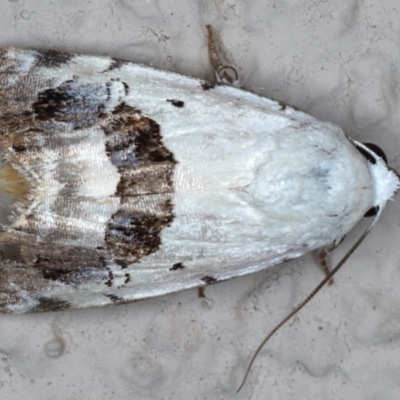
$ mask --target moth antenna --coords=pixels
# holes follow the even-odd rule
[[[245,383],[254,362],[256,358],[264,346],[275,333],[295,315],[327,284],[353,253],[362,242],[371,230],[375,224],[380,215],[382,208],[380,209],[372,222],[361,236],[352,247],[344,256],[336,266],[326,276],[305,299],[293,310],[275,326],[263,340],[258,347],[254,353],[249,363],[241,383],[239,387],[236,392],[237,393],[241,390]]]

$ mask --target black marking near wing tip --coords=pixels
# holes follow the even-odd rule
[[[185,269],[185,266],[181,263],[176,263],[168,270],[172,271],[181,270]]]
[[[183,101],[174,99],[167,99],[166,101],[171,103],[174,106],[178,108],[180,108],[184,107],[185,103]]]
[[[215,278],[211,276],[205,276],[200,279],[205,282],[208,285],[213,284],[218,282],[219,281]]]
[[[36,65],[39,67],[58,68],[69,62],[74,56],[73,54],[55,51],[56,50],[40,50],[42,51],[37,51],[36,56]]]

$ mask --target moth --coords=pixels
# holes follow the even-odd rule
[[[399,180],[377,152],[345,135],[339,127],[316,119],[284,104],[228,85],[215,85],[196,79],[113,58],[70,54],[53,51],[11,49],[0,51],[0,200],[2,206],[0,280],[0,310],[4,312],[25,313],[118,304],[206,285],[262,270],[339,241],[371,209],[380,212],[399,186]]]

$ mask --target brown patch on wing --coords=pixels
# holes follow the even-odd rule
[[[0,148],[11,168],[23,168],[32,185],[37,185],[36,179],[41,179],[41,160],[46,159],[46,151],[51,150],[56,156],[51,165],[52,177],[60,184],[60,188],[48,209],[55,222],[48,223],[45,216],[38,214],[37,207],[24,212],[24,222],[2,237],[9,242],[21,247],[21,256],[26,266],[41,272],[41,279],[74,285],[87,280],[113,285],[113,278],[107,268],[112,261],[123,268],[158,250],[161,244],[161,231],[173,222],[173,175],[176,162],[172,153],[164,144],[160,126],[155,120],[142,114],[139,108],[127,105],[122,98],[118,106],[111,111],[109,102],[113,100],[113,87],[122,83],[110,80],[99,84],[84,83],[78,76],[71,76],[56,84],[42,72],[41,67],[58,67],[73,57],[62,53],[27,51],[2,51],[0,56]],[[70,154],[67,150],[74,147],[83,148],[87,145],[93,128],[105,132],[104,150],[110,161],[118,170],[120,178],[110,202],[119,199],[119,210],[110,214],[104,235],[104,246],[93,248],[89,246],[80,222],[84,225],[85,205],[89,198],[79,199],[77,194],[81,184],[80,174],[85,164],[62,154]],[[24,56],[27,65],[31,65],[30,70],[22,72]],[[66,200],[64,208],[57,204],[59,199]],[[117,60],[111,67],[117,68],[123,64]],[[71,245],[81,238],[82,246]],[[123,83],[126,93],[129,89],[128,85]],[[70,198],[73,206],[67,205]],[[102,199],[105,205],[109,199]]]
[[[113,117],[107,120],[107,124],[103,123],[102,126],[107,136],[106,147],[106,152],[112,163],[118,168],[121,178],[117,188],[116,195],[121,196],[122,203],[126,197],[142,194],[173,193],[173,174],[176,162],[172,154],[163,143],[160,128],[157,122],[146,116],[142,116],[140,111],[122,102],[113,112]]]
[[[56,87],[43,90],[38,93],[37,99],[32,106],[36,119],[44,121],[50,121],[68,124],[69,128],[74,130],[86,128],[95,125],[102,116],[104,108],[104,97],[107,93],[107,88],[105,84],[100,85],[86,84],[80,82],[78,78],[74,80],[69,80]]]
[[[105,239],[110,249],[118,260],[123,261],[124,259],[133,262],[158,250],[161,243],[160,233],[166,226],[170,225],[173,219],[173,206],[172,202],[173,188],[173,174],[176,163],[172,154],[163,143],[160,128],[157,122],[148,117],[142,115],[140,111],[122,102],[113,112],[113,116],[108,125],[102,124],[107,137],[106,146],[106,152],[111,162],[117,167],[121,177],[117,186],[116,195],[120,197],[122,206],[136,197],[142,195],[149,195],[152,199],[152,209],[145,212],[134,211],[127,208],[121,209],[113,215],[108,224]]]
[[[68,63],[74,56],[73,54],[61,52],[53,50],[42,50],[37,52],[37,58],[36,65],[40,67],[55,68],[61,67],[64,64]]]
[[[50,141],[56,146],[61,132],[71,132],[96,125],[104,116],[105,99],[107,98],[107,83],[97,85],[84,83],[77,77],[72,77],[59,84],[55,84],[53,79],[47,77],[44,71],[39,66],[48,56],[48,52],[28,51],[10,51],[0,52],[0,120],[0,148],[7,148],[12,146],[16,152],[43,148]],[[24,62],[30,66],[27,72],[22,66]],[[64,55],[64,61],[68,62],[68,55]],[[75,135],[79,138],[79,132]]]
[[[57,247],[43,250],[38,252],[38,255],[34,261],[34,267],[43,270],[54,268],[60,271],[69,271],[73,269],[78,265],[82,268],[89,268],[106,269],[106,264],[104,255],[102,255],[100,250],[94,249],[89,249],[85,247],[72,246],[64,248],[61,252]],[[44,237],[43,239],[45,243],[51,243],[51,238]]]
[[[0,268],[0,312],[19,312],[19,306],[24,310],[28,305],[30,312],[38,312],[62,310],[70,308],[69,302],[64,300],[53,297],[51,292],[57,283],[41,279],[40,274],[37,270],[30,268],[25,268],[21,265],[13,263],[7,264],[2,259],[2,268]],[[48,293],[49,297],[46,297],[46,292]]]
[[[81,284],[94,283],[102,283],[106,284],[110,279],[110,275],[111,271],[108,270],[106,260],[106,253],[101,250],[84,247],[75,246],[71,247],[65,246],[60,246],[52,242],[51,238],[42,237],[42,246],[35,248],[33,255],[30,249],[23,248],[23,252],[27,253],[24,258],[34,257],[30,266],[36,270],[41,271],[41,278],[48,281],[56,281],[73,286]]]
[[[160,234],[163,229],[171,224],[173,218],[172,205],[170,209],[159,215],[155,214],[135,213],[124,210],[120,210],[114,214],[108,224],[105,240],[117,260],[127,260],[130,262],[136,262],[141,258],[155,252],[160,248],[161,242]]]

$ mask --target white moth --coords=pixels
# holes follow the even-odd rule
[[[76,55],[49,51],[7,49],[0,52],[0,152],[2,164],[0,171],[1,200],[5,212],[0,237],[3,254],[0,266],[0,311],[21,313],[87,307],[127,302],[197,287],[261,270],[339,241],[371,209],[382,210],[399,186],[399,180],[378,154],[345,135],[340,128],[275,101],[229,86],[212,85],[192,78],[112,58]]]

